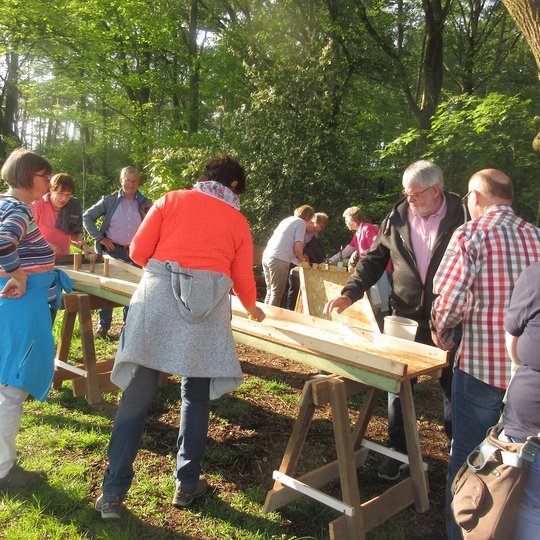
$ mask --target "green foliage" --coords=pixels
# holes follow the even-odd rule
[[[496,155],[509,171],[517,163],[519,200],[530,210],[536,205],[530,157],[520,150],[512,155],[510,138],[517,150],[533,131],[523,116],[518,130],[517,119],[507,132],[500,155],[491,134],[495,130],[495,101],[465,120],[464,113],[477,106],[456,92],[466,87],[471,99],[484,99],[489,89],[509,98],[519,92],[534,105],[539,97],[534,64],[523,41],[499,4],[488,1],[477,14],[463,1],[453,3],[445,28],[446,93],[451,96],[434,117],[433,135],[410,130],[419,120],[403,96],[407,85],[417,103],[421,102],[424,14],[420,4],[407,0],[397,5],[377,0],[363,3],[374,30],[395,56],[384,50],[362,22],[358,2],[267,1],[199,3],[195,35],[190,28],[191,1],[90,0],[86,2],[29,0],[21,10],[19,0],[5,0],[0,6],[0,86],[5,89],[8,53],[18,54],[17,84],[21,135],[25,143],[51,159],[56,170],[65,170],[75,176],[78,195],[85,207],[116,188],[119,169],[129,164],[138,167],[147,181],[143,189],[155,200],[165,191],[191,186],[210,157],[226,152],[238,158],[248,171],[248,190],[242,202],[257,243],[264,244],[279,221],[305,202],[330,215],[330,224],[321,239],[331,252],[350,238],[340,215],[347,206],[360,205],[375,223],[380,222],[399,195],[401,170],[420,155],[432,156],[444,164],[450,186],[461,189],[464,171],[472,170],[485,156]],[[465,128],[470,120],[480,128],[473,137]],[[463,149],[457,138],[473,141]],[[198,129],[189,129],[194,114]],[[0,121],[5,106],[0,99]]]
[[[414,129],[409,130],[391,143],[381,152],[381,158],[388,162],[399,163],[403,166],[410,161],[416,144],[423,138],[424,146],[421,156],[438,164],[444,171],[446,188],[465,194],[468,180],[474,172],[487,168],[496,168],[505,171],[513,180],[517,196],[514,202],[517,211],[531,221],[536,221],[536,205],[540,192],[536,180],[540,172],[538,157],[531,148],[530,135],[534,130],[532,102],[517,96],[508,96],[498,93],[491,93],[484,97],[462,95],[453,97],[442,103],[433,119],[431,131],[426,134]]]

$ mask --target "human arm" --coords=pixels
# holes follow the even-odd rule
[[[380,234],[370,250],[361,254],[355,266],[355,270],[340,294],[350,297],[353,302],[359,300],[370,287],[377,283],[385,271],[391,256],[391,252],[385,238]]]
[[[262,309],[261,309],[255,304],[252,305],[246,308],[247,314],[248,312],[249,319],[254,320],[258,322],[262,322],[264,320],[266,316]]]
[[[298,262],[303,262],[305,258],[303,252],[304,242],[302,241],[295,241],[294,246],[294,252],[297,258],[298,258]]]
[[[520,275],[516,281],[512,294],[510,303],[506,311],[504,323],[506,348],[509,356],[513,364],[517,365],[521,364],[517,350],[519,338],[525,332],[534,332],[537,327],[537,322],[531,319],[537,319],[540,308],[540,295],[537,284],[540,268],[540,264],[537,263],[526,268]]]
[[[519,358],[517,354],[517,345],[519,336],[515,336],[509,333],[510,332],[505,332],[505,338],[506,348],[509,355],[513,363],[517,365],[521,363]]]
[[[468,252],[466,246],[471,243],[462,226],[455,231],[451,238],[433,281],[433,292],[438,295],[433,303],[431,315],[432,327],[432,335],[437,346],[444,350],[449,350],[453,348],[453,329],[462,322],[468,301],[468,295],[476,278],[476,268],[474,254]]]
[[[98,219],[106,214],[105,202],[105,198],[103,196],[98,202],[84,212],[83,217],[83,223],[84,227],[88,233],[96,242],[100,242],[100,240],[104,237],[104,233],[99,230],[96,224],[96,222]]]
[[[0,223],[0,269],[11,277],[0,292],[0,297],[11,298],[17,298],[23,296],[26,290],[26,283],[27,279],[26,274],[22,268],[17,247],[21,239],[26,235],[30,221],[30,214],[23,210],[17,209],[10,209],[3,215],[3,219]]]
[[[77,248],[82,250],[86,255],[95,255],[95,251],[82,240],[81,241],[80,235],[72,235],[71,240],[71,244]]]
[[[61,248],[55,244],[49,241],[48,242],[48,243],[52,250],[54,254],[56,259],[59,259],[63,254]]]
[[[351,272],[354,270],[357,264],[359,259],[359,255],[357,251],[355,251],[351,256],[349,259],[348,264],[348,271]]]
[[[352,242],[345,246],[341,252],[342,253],[342,257],[345,258],[349,257],[355,253],[356,252],[356,248],[353,244]],[[338,260],[340,252],[339,251],[331,257],[330,256],[329,261],[330,263],[334,263]]]
[[[107,252],[113,251],[116,245],[110,238],[104,237],[99,240],[99,242],[105,249]]]
[[[0,297],[9,298],[20,298],[25,294],[26,290],[27,280],[27,276],[20,266],[19,268],[9,273],[11,277],[7,282],[4,287],[0,292]]]
[[[144,267],[153,255],[160,239],[160,232],[164,217],[165,208],[164,207],[166,194],[152,206],[146,215],[132,241],[130,245],[130,258],[138,265]]]

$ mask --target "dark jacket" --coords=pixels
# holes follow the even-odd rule
[[[79,200],[73,197],[68,202],[60,211],[56,223],[56,227],[70,235],[78,235],[83,231],[82,220],[82,210]]]
[[[409,204],[406,199],[399,200],[383,222],[378,235],[371,248],[362,254],[353,274],[341,293],[355,301],[361,298],[366,291],[382,276],[390,259],[392,263],[392,290],[390,301],[393,314],[413,319],[419,322],[420,327],[427,329],[432,302],[435,298],[433,291],[433,280],[449,241],[455,229],[467,221],[467,211],[460,198],[455,194],[444,192],[447,203],[447,211],[439,227],[437,238],[427,272],[425,285],[423,285],[418,271],[411,240],[410,226],[407,217]]]
[[[110,224],[112,217],[118,206],[120,199],[123,195],[123,190],[121,189],[116,193],[109,195],[103,197],[83,214],[83,224],[88,233],[95,241],[95,249],[98,253],[102,253],[102,246],[99,241],[105,237]],[[152,205],[152,201],[137,191],[136,196],[138,203],[138,208],[142,220]],[[99,228],[96,223],[100,217],[104,217]]]

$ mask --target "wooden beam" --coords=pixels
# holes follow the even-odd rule
[[[391,378],[377,373],[368,371],[360,367],[355,367],[341,363],[339,360],[333,360],[285,345],[266,340],[262,338],[239,332],[233,330],[233,335],[236,342],[242,344],[299,362],[319,370],[340,375],[358,382],[384,390],[384,391],[398,393],[400,386],[400,380]]]

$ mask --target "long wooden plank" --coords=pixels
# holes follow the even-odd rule
[[[271,326],[263,323],[255,326],[251,321],[233,315],[232,325],[236,331],[258,336],[270,341],[315,354],[320,354],[327,358],[355,367],[360,367],[367,369],[399,379],[405,376],[407,365],[403,363],[369,353],[364,350],[359,350],[350,346],[345,346],[338,342],[332,343],[324,339],[324,336],[318,337],[312,334],[313,329],[306,328],[302,329],[281,325],[277,322]],[[336,341],[340,338],[336,337]]]
[[[299,362],[318,370],[342,376],[347,378],[379,389],[388,392],[398,393],[400,388],[401,381],[388,376],[367,370],[360,366],[356,367],[347,365],[337,360],[328,359],[319,354],[315,355],[295,348],[270,341],[266,339],[251,335],[238,332],[233,329],[233,335],[236,342],[248,346],[295,361]]]
[[[278,326],[283,323],[290,327],[292,323],[297,323],[303,327],[310,327],[325,332],[335,337],[329,341],[333,342],[337,339],[344,340],[345,343],[357,343],[358,337],[362,338],[362,344],[371,348],[377,355],[381,347],[399,352],[398,361],[403,362],[403,357],[415,354],[438,363],[443,367],[447,361],[448,353],[435,347],[374,332],[333,321],[323,319],[310,315],[303,314],[277,307],[258,303],[257,305],[264,311],[267,317],[264,323]],[[233,315],[245,318],[246,313],[237,297],[233,296],[231,302]]]
[[[324,319],[260,304],[268,317],[262,324],[249,320],[237,297],[233,296],[231,302],[233,315],[232,324],[237,340],[242,334],[241,342],[253,342],[264,350],[268,350],[267,345],[260,347],[262,340],[273,344],[272,349],[283,356],[300,358],[303,362],[384,390],[395,391],[399,388],[399,380],[433,372],[446,365],[446,353],[436,348],[388,336]],[[74,279],[76,289],[128,306],[129,301],[140,279],[132,273],[124,272],[123,265],[112,265],[109,278],[99,274],[99,264],[95,273],[89,272],[84,266],[78,271],[66,269],[67,274]]]
[[[106,277],[99,274],[81,270],[78,271],[67,268],[63,269],[74,281],[76,290],[83,290],[81,286],[93,287],[96,291],[97,296],[101,296],[98,290],[110,291],[118,295],[127,297],[129,305],[129,300],[137,288],[138,283],[132,280],[126,280],[124,275],[117,277],[118,271],[112,276]]]
[[[446,365],[446,353],[434,347],[370,332],[351,332],[350,328],[327,321],[320,320],[287,310],[264,305],[260,305],[267,315],[267,319],[261,324],[249,320],[234,298],[233,301],[233,329],[303,350],[320,353],[326,357],[354,366],[362,366],[367,369],[393,376],[411,378],[434,370]]]

